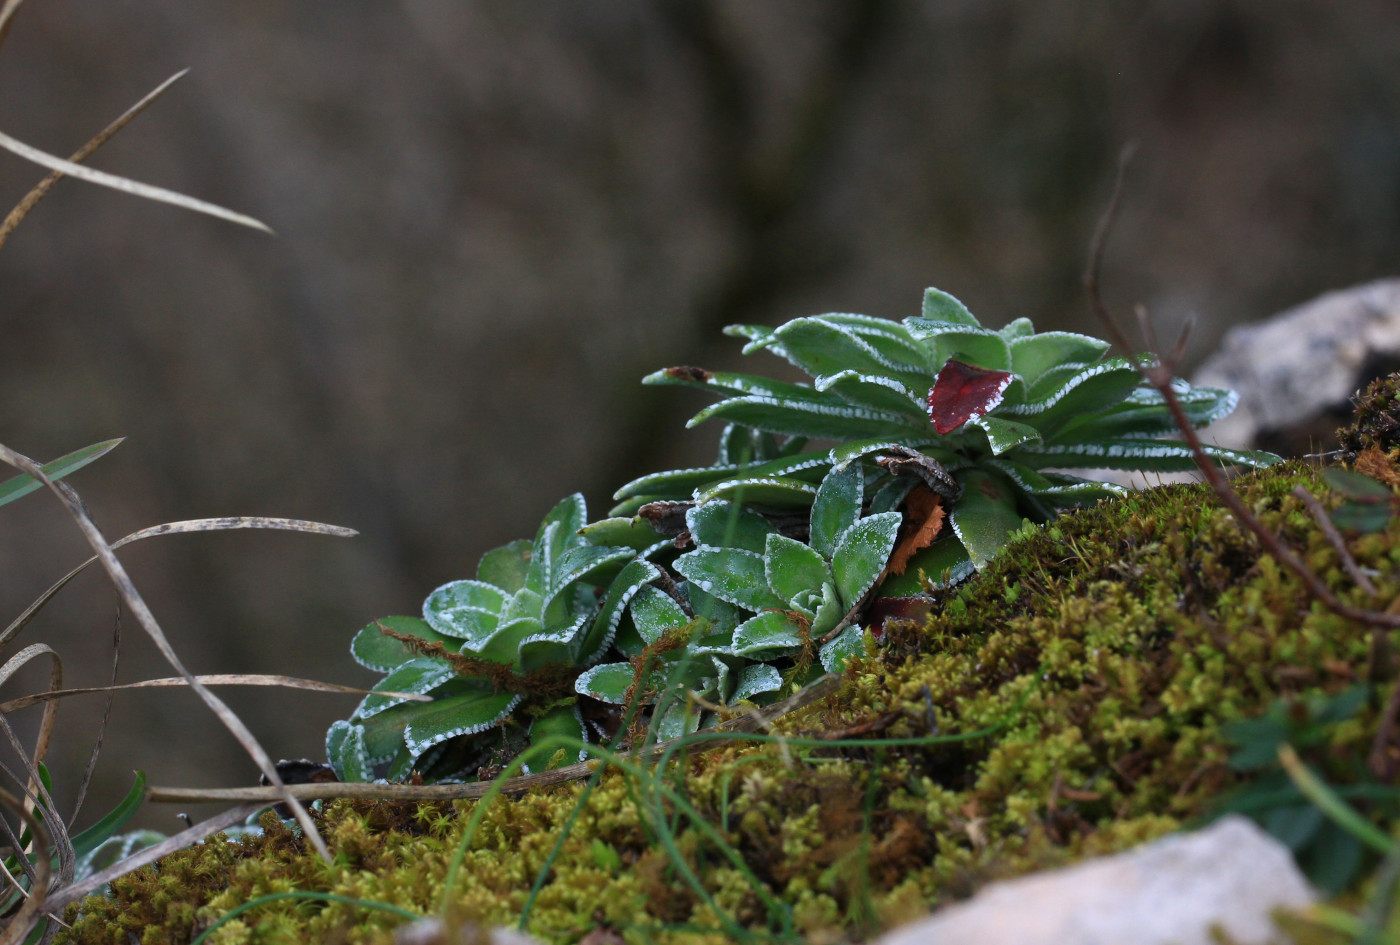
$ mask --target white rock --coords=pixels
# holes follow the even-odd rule
[[[1171,835],[1133,851],[1095,859],[1073,866],[991,885],[970,899],[880,937],[875,945],[1143,945],[1214,945],[1211,928],[1218,925],[1238,945],[1263,945],[1279,938],[1270,913],[1279,908],[1301,909],[1314,901],[1314,894],[1284,847],[1242,816],[1232,815],[1197,833]]]
[[[1330,292],[1258,323],[1233,328],[1223,337],[1219,350],[1205,361],[1191,379],[1193,384],[1231,388],[1241,394],[1236,412],[1209,428],[1214,440],[1239,445],[1251,442],[1259,431],[1291,428],[1345,402],[1370,379],[1365,372],[1368,365],[1400,358],[1400,279],[1388,279]]]

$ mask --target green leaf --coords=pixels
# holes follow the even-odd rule
[[[144,801],[146,780],[144,772],[137,770],[135,774],[135,780],[130,790],[111,810],[91,826],[72,836],[71,840],[75,857],[81,860],[114,835],[131,819]]]
[[[733,642],[733,653],[755,660],[769,660],[790,654],[801,647],[803,642],[801,627],[786,613],[778,610],[761,613],[739,625],[734,631]]]
[[[87,465],[109,452],[122,442],[123,437],[100,442],[83,448],[40,466],[46,476],[55,481]],[[26,474],[21,474],[0,483],[0,505],[6,504],[39,489],[42,485],[40,481]]]
[[[776,509],[799,509],[808,507],[815,496],[816,488],[805,481],[782,477],[738,477],[717,484],[696,495],[696,502],[709,503],[719,500],[729,500]]]
[[[609,586],[596,616],[588,632],[579,639],[574,650],[573,662],[578,665],[587,666],[601,658],[615,638],[620,622],[636,595],[644,591],[654,589],[647,586],[649,582],[659,578],[662,574],[656,567],[640,559],[634,559],[618,573]]]
[[[514,668],[520,668],[520,647],[526,640],[547,633],[539,617],[521,615],[502,620],[501,624],[491,636],[479,646],[468,643],[464,644],[462,652],[471,651],[472,656]],[[563,629],[576,629],[576,625]]]
[[[1114,483],[1086,479],[1057,473],[1045,474],[1025,464],[1004,458],[984,459],[983,466],[1000,472],[1013,482],[1019,489],[1037,499],[1056,507],[1065,507],[1092,503],[1104,498],[1114,498],[1129,494],[1132,490]]]
[[[640,516],[617,516],[603,519],[585,526],[579,534],[593,546],[620,548],[630,548],[641,553],[652,547],[658,542],[670,539],[655,530],[647,519]]]
[[[1010,340],[1012,370],[1023,378],[1028,385],[1032,385],[1050,369],[1062,364],[1077,362],[1088,363],[1097,361],[1110,346],[1109,342],[1080,334],[1058,331],[1051,331],[1019,337]]]
[[[1178,426],[1161,394],[1152,388],[1138,387],[1121,403],[1108,410],[1085,415],[1064,425],[1053,438],[1054,443],[1122,437],[1141,437],[1177,433]],[[1193,428],[1205,427],[1235,410],[1239,397],[1233,391],[1204,387],[1194,388],[1177,378],[1172,383],[1179,405]]]
[[[981,429],[986,433],[989,446],[993,455],[997,456],[1020,447],[1039,445],[1041,441],[1040,432],[1035,428],[1026,424],[991,415],[980,415],[969,419],[968,425]]]
[[[373,779],[372,766],[365,747],[365,727],[344,721],[336,721],[328,728],[326,745],[327,757],[338,780],[345,782],[366,782]]]
[[[750,551],[728,548],[706,548],[697,549],[679,557],[674,564],[675,570],[709,594],[751,611],[761,611],[768,608],[784,609],[788,604],[767,588],[762,555]]]
[[[1004,326],[996,332],[1009,342],[1025,337],[1033,336],[1035,332],[1032,321],[1025,317],[1018,317]]]
[[[1322,477],[1329,487],[1349,499],[1382,503],[1388,503],[1393,496],[1391,490],[1380,482],[1362,473],[1338,467],[1330,467],[1322,470]]]
[[[611,704],[620,705],[624,703],[627,691],[632,686],[635,675],[635,668],[628,662],[598,664],[585,671],[575,680],[575,690],[580,694]]]
[[[483,643],[496,629],[500,615],[508,602],[506,595],[498,588],[480,581],[458,580],[446,584],[434,590],[424,602],[423,615],[429,626],[440,634],[467,641],[468,645],[474,647]]]
[[[902,515],[897,512],[887,512],[861,519],[841,534],[832,557],[831,568],[843,605],[848,609],[856,606],[879,577],[887,562],[902,523]]]
[[[461,639],[440,634],[434,630],[422,619],[409,616],[390,616],[371,623],[358,632],[351,643],[351,653],[354,659],[367,668],[380,672],[388,672],[419,655],[403,643],[380,632],[379,623],[398,633],[414,636],[427,642],[441,644],[450,652],[456,652],[461,645]]]
[[[1014,457],[1030,467],[1073,467],[1127,469],[1150,471],[1188,471],[1196,468],[1194,457],[1186,444],[1166,440],[1123,438],[1092,443],[1046,444],[1032,449],[1018,450]],[[1234,465],[1261,469],[1280,461],[1280,457],[1261,451],[1237,451],[1209,445],[1204,447],[1207,456],[1220,466]]]
[[[832,579],[826,562],[818,552],[806,544],[776,533],[767,536],[764,558],[764,569],[769,588],[790,604],[794,604],[800,596],[821,587]]]
[[[658,371],[643,378],[642,384],[652,386],[684,386],[697,388],[728,396],[761,396],[782,399],[812,399],[814,390],[809,386],[779,381],[764,376],[684,367],[673,367]]]
[[[994,370],[1011,371],[1011,357],[1007,341],[997,332],[982,328],[943,323],[924,323],[911,319],[906,321],[913,335],[935,348],[934,361],[941,367],[952,358],[980,367]]]
[[[1042,398],[1015,405],[1003,405],[996,412],[1001,417],[1018,420],[1032,425],[1048,438],[1061,428],[1085,415],[1105,411],[1126,399],[1142,381],[1138,370],[1124,358],[1114,358],[1092,364],[1075,373],[1056,389]]]
[[[417,703],[399,707],[396,711],[403,713],[395,722],[404,721],[404,742],[415,758],[434,745],[458,736],[475,734],[495,726],[505,719],[521,699],[520,695],[508,692],[494,693],[487,682],[484,687],[438,698],[435,702],[427,704]]]
[[[692,621],[679,604],[668,595],[655,587],[643,586],[631,600],[631,614],[633,623],[641,638],[648,644],[655,644],[666,632],[687,626]]]
[[[868,438],[849,441],[832,448],[829,458],[834,468],[843,469],[857,460],[876,453],[913,449],[936,460],[950,470],[966,464],[966,459],[951,449],[935,446],[934,443],[962,442],[968,438],[956,435],[935,438],[927,436],[910,439]],[[932,432],[930,427],[925,434]]]
[[[1015,488],[1005,478],[969,468],[956,476],[963,487],[962,497],[954,507],[951,516],[953,530],[966,549],[975,568],[980,570],[999,552],[1006,542],[1008,534],[1020,528],[1022,517],[1017,509]]]
[[[904,414],[921,423],[927,419],[926,411],[918,397],[900,381],[876,375],[861,374],[847,369],[836,374],[819,377],[815,386],[818,391],[833,394],[848,402],[877,410]],[[919,383],[925,388],[932,383],[932,376],[924,376]]]
[[[888,358],[858,335],[852,328],[816,318],[797,318],[782,325],[772,334],[768,347],[780,353],[790,362],[814,377],[832,375],[849,370],[863,374],[889,377],[915,389],[928,382],[921,358],[911,363]]]
[[[529,540],[520,539],[486,552],[479,563],[477,571],[477,580],[495,586],[507,594],[513,594],[524,586],[534,543]]]
[[[586,729],[576,701],[566,705],[556,706],[538,717],[532,722],[529,733],[529,743],[531,747],[544,744],[546,740],[553,737],[564,736],[582,741],[588,741]],[[574,764],[587,759],[587,750],[570,748],[565,750],[564,764]],[[545,761],[537,761],[523,769],[527,773],[537,770],[546,770]]]
[[[625,564],[636,557],[633,549],[582,544],[566,548],[556,564],[552,577],[549,596],[545,598],[544,609],[548,609],[552,599],[567,590],[571,585],[583,583],[601,586],[609,583]]]
[[[677,470],[643,476],[623,486],[615,493],[614,498],[621,500],[643,495],[654,497],[661,495],[688,498],[694,493],[738,476],[766,477],[771,475],[818,481],[829,464],[828,451],[823,450],[780,457],[760,463],[719,465],[708,467]]]
[[[901,324],[887,319],[864,315],[847,313],[829,313],[816,317],[820,321],[848,328],[889,361],[917,367],[931,374],[935,367],[929,363],[928,352],[916,343]]]
[[[889,577],[881,584],[880,597],[910,597],[929,591],[953,586],[971,575],[974,569],[966,548],[954,534],[937,541],[911,558],[902,575]]]
[[[818,488],[812,504],[809,544],[823,557],[830,559],[843,532],[854,524],[859,515],[863,497],[864,475],[861,465],[854,462],[842,469],[833,468]]]
[[[372,692],[400,692],[418,694],[426,694],[454,676],[452,668],[441,660],[429,657],[419,657],[400,665],[372,688]],[[351,716],[353,720],[362,721],[390,708],[410,701],[403,698],[380,695],[367,695]]]
[[[843,403],[834,397],[821,401],[802,401],[750,396],[726,399],[699,412],[688,422],[687,427],[693,427],[709,419],[718,417],[780,434],[831,439],[847,439],[856,437],[918,435],[927,433],[927,426],[901,414]]]
[[[520,638],[513,655],[507,650],[505,639],[499,647],[487,647],[491,654],[486,657],[517,667],[523,673],[532,673],[552,664],[572,665],[576,662],[575,654],[580,648],[580,639],[586,626],[592,622],[592,613],[582,613],[574,616],[571,622],[565,625],[550,625]]]
[[[666,741],[690,734],[698,730],[703,711],[682,696],[672,703],[653,724],[655,738],[659,741]]]
[[[733,548],[746,550],[761,554],[765,549],[767,536],[777,529],[762,515],[737,503],[721,500],[698,505],[688,511],[686,517],[687,526],[697,547]]]
[[[720,599],[706,592],[697,586],[687,581],[678,585],[689,601],[691,608],[697,619],[704,620],[709,627],[705,631],[706,636],[718,634],[728,637],[737,625],[747,618],[748,614],[743,608]]]
[[[834,628],[844,617],[848,609],[841,601],[839,592],[833,580],[822,585],[817,606],[812,621],[811,632],[814,637],[821,637]]]
[[[924,320],[935,322],[947,322],[980,327],[980,324],[963,303],[945,291],[931,287],[925,290],[921,313]]]
[[[781,675],[776,668],[766,663],[755,663],[744,666],[735,676],[735,687],[728,699],[728,704],[733,704],[743,700],[751,700],[756,696],[780,690],[783,684]]]
[[[865,652],[865,629],[856,623],[847,627],[833,639],[820,648],[818,655],[821,665],[829,672],[840,672],[844,670],[847,661],[854,656],[863,656]]]

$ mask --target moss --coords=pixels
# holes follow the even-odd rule
[[[1353,398],[1356,409],[1352,423],[1340,429],[1337,434],[1343,451],[1343,458],[1348,462],[1354,461],[1358,455],[1372,449],[1385,453],[1393,453],[1400,445],[1400,373],[1372,381],[1360,395]]]
[[[1136,845],[1200,817],[1236,782],[1221,726],[1263,712],[1278,698],[1337,692],[1365,675],[1369,633],[1317,606],[1202,487],[1173,485],[1065,516],[1012,546],[979,576],[943,600],[925,625],[890,623],[884,648],[854,662],[839,693],[777,724],[788,737],[834,732],[884,720],[880,746],[737,744],[688,759],[665,779],[724,840],[725,850],[673,803],[648,801],[652,787],[614,773],[604,778],[579,815],[531,911],[530,930],[547,941],[574,942],[598,927],[618,928],[629,942],[727,942],[726,920],[760,933],[820,940],[871,934],[1000,878]],[[131,929],[150,942],[185,943],[225,911],[263,892],[296,888],[374,899],[425,913],[436,909],[448,863],[475,802],[436,806],[338,802],[327,805],[321,824],[336,861],[325,867],[273,816],[263,837],[234,843],[219,839],[185,850],[113,884],[112,897],[85,900],[61,942],[120,942]],[[583,789],[570,785],[513,799],[496,798],[485,813],[453,895],[454,916],[484,923],[514,923]],[[1385,608],[1393,603],[1397,585],[1383,579],[1381,600],[1367,600],[1349,583],[1337,557],[1291,490],[1300,483],[1330,502],[1314,469],[1292,462],[1236,480],[1244,500],[1350,603]],[[301,901],[270,904],[221,929],[215,942],[330,941],[388,943],[397,918],[340,904]],[[1386,576],[1396,571],[1400,520],[1349,543],[1362,564]],[[1364,756],[1375,722],[1370,707],[1354,723],[1336,728],[1329,752]],[[702,877],[703,891],[686,886],[680,863]],[[659,845],[662,831],[674,835],[675,855]]]

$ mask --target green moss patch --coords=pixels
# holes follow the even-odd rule
[[[583,785],[489,802],[449,900],[456,918],[513,925],[529,905],[529,931],[547,941],[574,942],[596,928],[618,929],[628,942],[731,942],[736,926],[757,938],[832,941],[866,936],[969,894],[989,880],[1136,845],[1203,816],[1242,778],[1230,768],[1223,724],[1265,713],[1277,700],[1334,694],[1359,681],[1369,667],[1370,632],[1316,605],[1201,486],[1169,486],[1067,515],[1015,543],[962,589],[943,598],[926,625],[890,622],[881,646],[851,665],[839,693],[777,723],[780,734],[799,739],[845,733],[862,743],[734,743],[678,761],[658,778],[606,775],[571,822]],[[328,803],[320,825],[336,859],[327,867],[273,816],[262,838],[202,843],[116,882],[110,898],[93,897],[69,912],[74,929],[57,941],[126,944],[128,929],[147,945],[186,943],[225,912],[259,894],[296,889],[377,900],[429,915],[439,907],[447,868],[475,802],[419,805]],[[1382,591],[1377,601],[1358,592],[1292,489],[1299,484],[1332,501],[1314,470],[1292,462],[1235,481],[1245,501],[1349,603],[1383,609],[1394,603],[1400,524],[1350,540],[1351,549]],[[211,942],[390,942],[398,917],[339,903],[282,900],[248,912],[214,932]],[[1340,763],[1365,757],[1378,708],[1367,704],[1350,724],[1335,727],[1324,753]],[[534,901],[530,892],[567,824],[569,832]]]

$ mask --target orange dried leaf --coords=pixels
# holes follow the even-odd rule
[[[900,538],[886,569],[890,575],[902,575],[913,555],[931,545],[942,528],[947,513],[941,497],[926,486],[921,484],[912,489],[905,501],[905,519]]]

